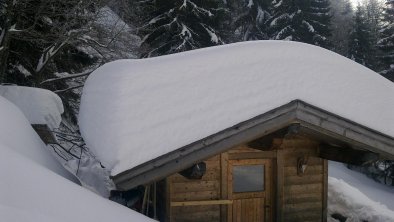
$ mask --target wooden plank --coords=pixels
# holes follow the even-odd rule
[[[237,200],[236,202],[237,206],[236,211],[236,222],[242,222],[242,207],[241,203],[242,205],[242,200]]]
[[[284,186],[284,192],[288,195],[297,195],[301,193],[310,193],[311,191],[316,192],[323,192],[323,187],[322,183],[315,183],[317,184],[312,184],[296,185],[292,185]]]
[[[228,154],[227,152],[220,154],[221,174],[221,198],[224,199],[228,199],[227,186],[228,179],[227,174]],[[232,208],[231,204],[230,206],[221,206],[220,208],[221,216],[221,222],[227,222],[228,220],[228,211],[232,211],[229,209],[233,209]]]
[[[304,173],[303,178],[304,176],[315,175],[319,175],[323,173],[323,166],[315,165],[317,166],[307,166],[307,167]],[[290,176],[296,176],[297,174],[297,167],[293,166],[295,167],[285,167],[284,170],[284,175],[285,177]]]
[[[300,211],[292,213],[289,213],[285,215],[285,221],[299,222],[312,221],[322,221],[320,220],[321,216],[321,212],[306,210],[308,211]]]
[[[328,162],[329,161],[325,160],[323,162],[323,195],[322,206],[323,210],[322,217],[322,221],[325,222],[327,221],[327,211],[328,193]]]
[[[219,192],[217,191],[199,191],[201,192],[196,192],[178,193],[174,193],[173,191],[171,201],[188,201],[207,200],[212,200],[219,199]]]
[[[186,182],[180,182],[172,183],[173,188],[175,193],[193,192],[204,191],[214,191],[219,190],[220,183],[218,182],[220,181],[190,181]]]
[[[286,214],[294,212],[298,212],[301,210],[307,210],[312,212],[313,211],[322,213],[322,202],[309,202],[307,203],[287,204],[284,205],[284,209],[283,209],[285,213]]]
[[[175,216],[173,221],[178,222],[194,222],[209,221],[213,221],[211,222],[217,221],[219,222],[220,218],[220,213],[217,209],[217,211],[213,211],[197,212],[186,214],[179,214]]]
[[[301,156],[287,156],[285,159],[285,163],[284,163],[286,167],[291,166],[297,166],[298,157],[303,157]],[[308,157],[308,160],[307,165],[310,166],[323,165],[323,159],[316,157]]]
[[[247,159],[265,159],[276,158],[276,151],[262,151],[260,152],[252,152],[234,153],[229,153],[229,157],[228,158],[232,160]]]
[[[171,197],[171,177],[169,177],[165,179],[166,199],[166,206],[165,220],[168,222],[170,222],[172,218],[172,213],[170,205]]]
[[[171,207],[188,206],[208,205],[226,205],[231,204],[234,202],[231,200],[204,200],[200,201],[179,201],[177,202],[173,201],[170,203]]]
[[[277,195],[276,200],[276,221],[281,222],[285,221],[284,220],[282,207],[283,209],[284,185],[284,175],[285,177],[284,170],[284,155],[283,150],[277,150],[277,157],[276,162],[277,168],[276,166],[277,171],[276,184]]]
[[[322,183],[324,178],[324,175],[322,174],[317,174],[315,175],[309,175],[297,176],[288,176],[284,178],[285,184],[288,185],[298,185],[307,184]]]
[[[207,170],[207,171],[203,176],[201,180],[202,181],[220,181],[220,174],[219,170],[215,171],[211,170]],[[183,175],[175,174],[171,175],[173,183],[174,182],[185,182],[196,181],[194,180],[188,179],[182,176]]]
[[[284,197],[284,203],[287,204],[308,203],[306,202],[322,202],[323,196],[323,194],[319,192],[312,192],[314,193],[308,192],[310,193],[304,193],[293,195],[291,195]]]
[[[172,211],[176,213],[177,214],[188,214],[196,212],[203,212],[216,210],[218,211],[220,207],[220,205],[196,205],[192,206],[188,206],[176,207],[172,207]]]
[[[229,154],[237,153],[248,152],[254,152],[259,153],[257,152],[262,152],[261,150],[255,149],[250,147],[245,144],[243,144],[238,146],[234,148],[233,148],[228,151]]]
[[[311,156],[318,157],[318,150],[316,145],[316,148],[303,148],[302,146],[300,147],[288,147],[284,148],[284,151],[286,155],[306,155]]]

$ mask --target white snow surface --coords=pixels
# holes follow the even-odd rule
[[[387,186],[377,182],[369,178],[365,175],[359,172],[354,171],[347,168],[344,164],[337,162],[329,161],[329,176],[337,179],[342,180],[351,186],[356,188],[366,196],[366,198],[370,199],[370,202],[376,202],[375,206],[380,205],[380,206],[385,205],[381,208],[389,208],[392,212],[392,217],[394,222],[394,187]],[[376,220],[367,220],[370,221],[378,221]],[[369,202],[365,202],[366,205]]]
[[[372,71],[348,59],[330,51],[314,46],[296,42],[278,41],[258,41],[239,43],[202,49],[165,56],[138,60],[120,60],[106,64],[90,75],[84,87],[81,102],[79,121],[81,132],[87,144],[107,168],[112,169],[111,175],[115,175],[157,157],[218,132],[246,120],[298,99],[393,137],[394,134],[394,84]]]
[[[98,221],[96,222],[119,221],[154,221],[129,209],[103,198],[69,180],[75,180],[72,175],[65,170],[46,149],[46,147],[35,132],[26,118],[20,110],[13,104],[0,96],[0,175],[0,221],[13,222],[22,222],[26,221],[33,222],[67,222],[71,221],[75,222]]]
[[[394,221],[394,212],[387,208],[386,206],[379,203],[371,200],[366,195],[356,188],[350,185],[343,180],[332,177],[328,177],[328,222],[337,222],[337,220],[334,220],[330,215],[337,213],[347,217],[347,222],[373,221],[376,222],[390,222]]]
[[[44,167],[39,165],[35,162],[13,151],[13,149],[6,146],[0,142],[0,148],[2,155],[0,155],[0,174],[2,179],[0,181],[0,217],[2,221],[13,222],[22,222],[26,221],[33,222],[80,222],[93,221],[97,222],[120,221],[130,221],[147,222],[152,220],[134,211],[109,200],[101,197],[88,190],[61,177]]]
[[[58,128],[61,122],[61,115],[64,111],[62,102],[60,98],[54,93],[48,90],[44,89],[29,87],[10,85],[0,85],[0,95],[10,101],[18,107],[24,114],[31,124],[46,124],[50,129]]]
[[[51,170],[59,175],[72,181],[76,181],[75,177],[61,166],[51,154],[51,150],[44,144],[38,135],[31,126],[29,122],[21,111],[13,104],[11,102],[0,96],[0,145],[6,146],[15,152],[29,159],[46,168]],[[3,152],[0,156],[4,157]],[[10,170],[10,167],[5,169]],[[1,85],[0,89],[2,89]]]

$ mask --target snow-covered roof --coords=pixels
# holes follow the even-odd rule
[[[154,221],[125,207],[103,198],[71,181],[76,181],[75,177],[66,171],[51,155],[51,151],[39,138],[24,115],[14,104],[0,96],[0,183],[0,220],[10,222],[20,222],[24,221],[39,222],[62,222],[71,221],[75,222],[92,221]]]
[[[372,71],[346,58],[325,49],[301,43],[277,41],[256,41],[220,46],[153,58],[137,60],[121,60],[106,64],[90,75],[83,90],[79,119],[81,132],[87,144],[115,175],[153,159],[274,109],[295,100],[300,100],[394,138],[394,84]]]
[[[17,106],[24,114],[31,124],[43,124],[47,125],[51,129],[59,127],[61,120],[61,115],[64,111],[62,102],[60,98],[54,93],[48,90],[44,89],[12,85],[0,85],[0,95],[8,100]]]

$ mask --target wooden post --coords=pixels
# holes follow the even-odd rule
[[[283,221],[283,199],[284,175],[283,168],[284,170],[284,151],[280,149],[277,150],[276,169],[277,176],[276,181],[277,185],[276,186],[277,195],[276,202],[276,220],[274,221],[281,222]]]
[[[157,216],[157,185],[155,181],[153,185],[154,186],[153,197],[153,208],[154,212],[153,217],[156,221],[158,219]]]
[[[141,211],[142,214],[145,214],[145,208],[147,201],[147,195],[148,189],[148,185],[145,185],[144,195],[143,200]]]

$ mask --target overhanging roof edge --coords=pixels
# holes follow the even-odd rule
[[[327,135],[343,140],[369,150],[394,157],[394,138],[324,110],[299,100],[295,100],[289,103],[258,116],[240,123],[207,137],[151,160],[112,177],[119,190],[125,190],[130,189],[136,186],[160,179],[168,175],[179,171],[195,163],[218,153],[223,152],[231,147],[266,135],[298,121],[303,127],[312,128],[316,131],[325,131]]]

